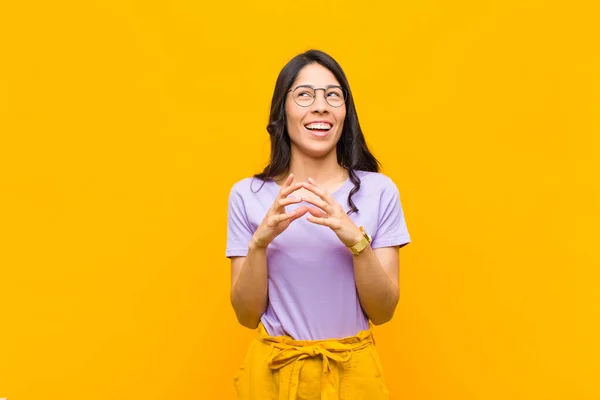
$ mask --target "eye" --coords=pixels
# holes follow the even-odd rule
[[[311,97],[313,96],[312,92],[308,89],[300,89],[296,90],[296,96],[299,97]]]
[[[328,97],[341,98],[343,97],[340,89],[334,88],[335,89],[330,89],[327,94]]]

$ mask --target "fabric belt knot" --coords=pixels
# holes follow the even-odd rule
[[[292,371],[289,392],[290,396],[290,400],[296,400],[300,376],[300,372],[304,364],[304,360],[308,358],[322,356],[322,379],[321,400],[330,400],[329,394],[335,393],[335,389],[332,385],[335,378],[339,379],[336,368],[331,369],[330,360],[342,363],[349,361],[352,354],[352,350],[342,344],[333,342],[323,342],[318,344],[307,346],[299,346],[289,345],[282,343],[273,344],[274,351],[267,361],[270,368],[276,370],[284,367],[294,362]]]
[[[258,328],[258,335],[257,340],[271,347],[271,352],[267,359],[268,367],[273,370],[280,370],[292,363],[291,370],[287,370],[285,374],[290,373],[289,388],[285,388],[281,394],[291,400],[296,400],[300,381],[300,373],[306,360],[319,356],[322,360],[321,400],[339,400],[339,390],[334,386],[340,382],[339,370],[347,368],[346,364],[351,360],[354,351],[361,350],[373,345],[374,341],[371,329],[361,331],[355,336],[338,339],[312,340],[296,340],[288,336],[270,336],[261,322]],[[332,365],[332,362],[339,365]]]

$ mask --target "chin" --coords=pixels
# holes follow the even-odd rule
[[[301,153],[312,158],[323,158],[327,156],[332,152],[336,152],[336,147],[326,146],[308,146],[306,147],[299,147],[297,150]]]

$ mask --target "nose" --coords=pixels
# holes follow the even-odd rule
[[[321,89],[317,89],[316,91],[315,89],[315,97],[314,101],[312,105],[312,112],[319,113],[323,113],[328,111],[328,104],[325,99],[325,90]],[[322,92],[322,95],[319,93]]]

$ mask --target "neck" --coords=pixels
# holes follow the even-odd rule
[[[336,184],[344,181],[349,177],[346,169],[339,165],[337,159],[337,155],[335,150],[321,158],[313,158],[300,153],[292,151],[289,171],[281,178],[285,179],[290,173],[294,173],[294,182],[303,181],[308,182],[309,177],[313,179],[317,184],[326,186],[332,184]]]

